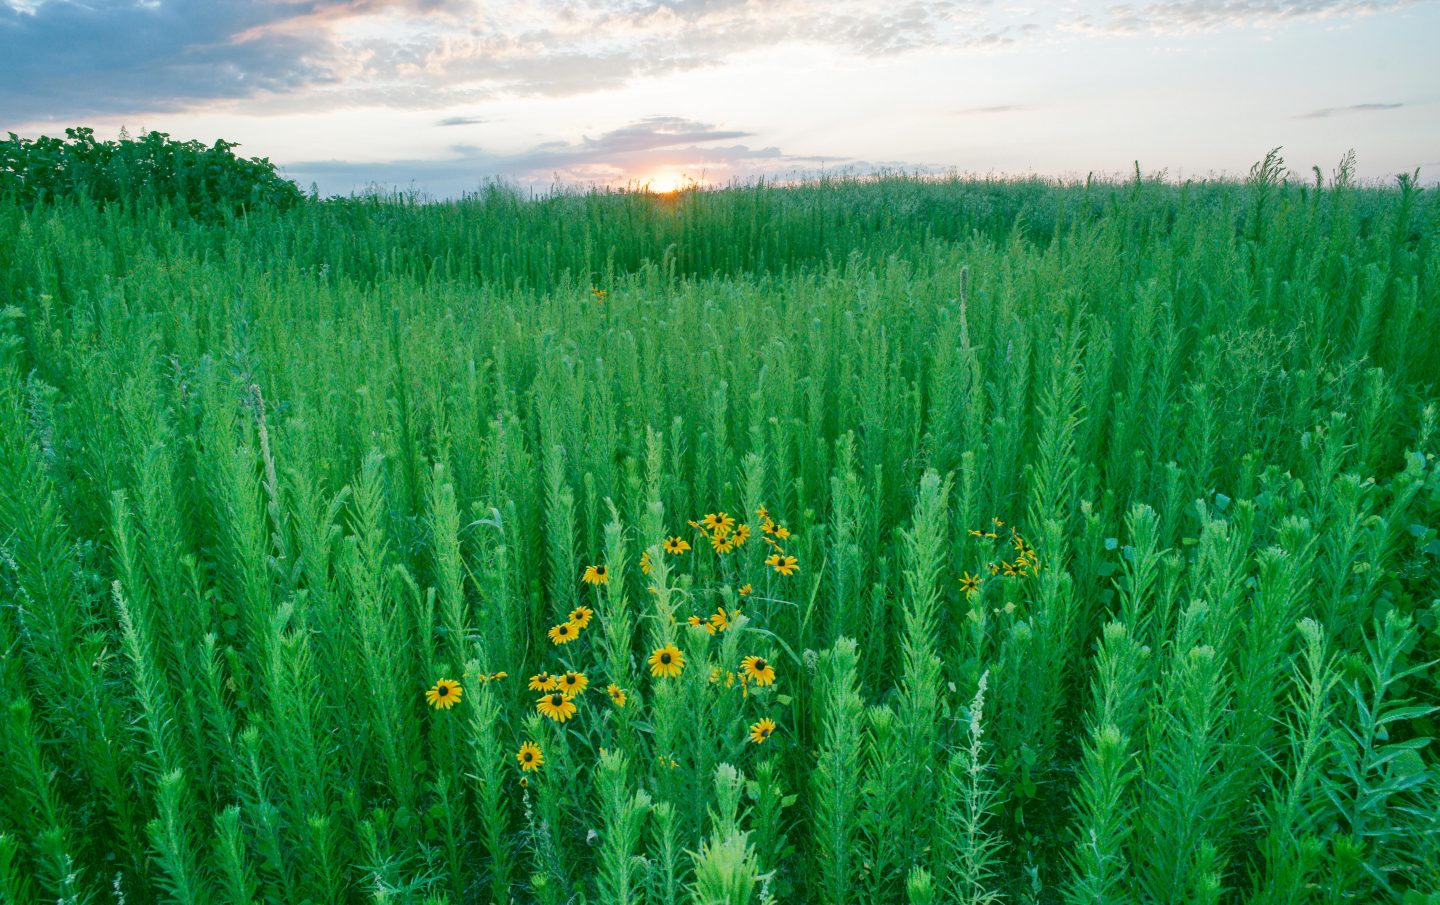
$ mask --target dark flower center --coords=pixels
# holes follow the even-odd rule
[[[764,728],[761,732],[761,735],[767,739],[771,734],[772,730],[768,728]]]
[[[449,686],[445,686],[441,685],[437,690],[437,695],[441,697],[447,696],[450,692]]]
[[[560,707],[565,700],[563,695],[557,693],[557,694],[552,695],[550,702],[552,707]]]
[[[524,755],[524,759],[527,763],[533,760],[533,754],[527,751]]]
[[[767,668],[767,662],[762,658],[755,660],[754,666],[755,672],[764,672]]]
[[[606,573],[606,567],[601,566],[596,569],[596,575],[603,577]]]
[[[666,652],[661,654],[660,658],[660,662],[665,665],[671,664],[672,657],[670,653]]]

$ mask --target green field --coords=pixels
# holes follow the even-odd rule
[[[529,200],[498,186],[459,202],[308,198],[203,216],[164,200],[0,199],[0,902],[9,903],[925,903],[1440,902],[1440,756],[1437,745],[1440,567],[1440,199],[1412,181],[1359,187],[1347,175],[1288,177],[1274,157],[1245,180],[1178,184],[1148,178],[1080,183],[892,178],[653,195],[576,192]]]

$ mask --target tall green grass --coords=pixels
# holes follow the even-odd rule
[[[1440,885],[1440,762],[1435,749],[1440,602],[1440,205],[1413,184],[1357,188],[1348,173],[1298,184],[1273,157],[1242,183],[849,181],[660,196],[596,194],[525,200],[499,189],[452,204],[378,198],[317,202],[207,224],[141,205],[0,205],[0,902],[257,903],[1268,902],[1429,902]],[[575,669],[591,682],[564,724],[538,715],[529,676]],[[689,522],[723,510],[753,529],[749,542],[722,556]],[[795,575],[769,567],[759,508],[787,529]],[[544,635],[580,605],[595,613],[577,642],[556,647]],[[646,658],[673,643],[687,662],[678,678],[654,677]],[[441,677],[463,685],[454,709],[430,709],[423,694]],[[774,686],[743,681],[746,655],[774,664]],[[515,754],[527,740],[544,750],[544,766],[522,774]],[[1012,530],[1034,549],[1034,568],[1019,563]],[[582,584],[585,567],[604,564],[608,584]],[[724,609],[725,631],[688,626]],[[694,546],[681,556],[660,547],[673,534]],[[749,733],[764,718],[778,727],[758,744]]]

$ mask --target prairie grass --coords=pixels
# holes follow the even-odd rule
[[[1357,188],[1345,163],[1333,179],[1297,184],[1271,159],[1243,182],[999,182],[892,178],[666,195],[570,194],[528,201],[497,187],[450,204],[372,196],[190,221],[153,205],[0,202],[0,903],[818,903],[1434,902],[1440,883],[1440,760],[1435,749],[1440,602],[1440,203],[1413,184]]]

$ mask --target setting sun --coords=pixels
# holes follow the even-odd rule
[[[694,181],[673,171],[661,171],[644,178],[641,183],[648,191],[657,194],[667,194],[675,192],[690,184]]]

